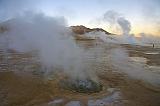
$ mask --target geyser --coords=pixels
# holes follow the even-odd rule
[[[67,28],[66,20],[62,17],[53,17],[45,16],[45,15],[41,13],[25,12],[24,14],[16,17],[0,24],[1,27],[4,27],[8,29],[5,32],[1,33],[0,39],[2,39],[4,36],[8,38],[7,42],[8,46],[4,46],[9,48],[6,49],[13,49],[17,51],[18,52],[38,54],[36,56],[37,58],[40,62],[43,67],[45,67],[43,71],[46,73],[50,73],[50,72],[55,70],[58,69],[62,71],[69,77],[72,79],[76,79],[84,81],[84,79],[88,79],[88,77],[91,81],[93,77],[94,80],[93,71],[91,75],[89,70],[88,72],[87,70],[87,66],[85,61],[87,52],[84,51],[82,47],[77,46],[73,38],[72,37],[72,33],[68,26]],[[94,83],[90,81],[91,84]],[[85,80],[88,81],[89,83],[89,80]]]
[[[121,35],[118,39],[120,43],[127,43],[132,44],[137,43],[133,34],[130,34],[131,28],[131,24],[129,20],[128,20],[119,13],[112,10],[110,10],[106,12],[103,16],[102,20],[105,22],[109,23],[113,29],[115,26],[115,30],[118,31],[120,30],[122,34]]]

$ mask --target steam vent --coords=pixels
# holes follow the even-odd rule
[[[90,79],[87,79],[83,80],[79,79],[73,80],[69,79],[69,80],[62,81],[61,86],[65,89],[72,90],[70,91],[75,91],[79,93],[93,93],[100,92],[101,91],[103,87],[101,83],[96,82]]]

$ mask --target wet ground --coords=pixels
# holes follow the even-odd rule
[[[63,72],[58,69],[52,73],[46,74],[39,63],[35,58],[28,54],[18,53],[10,50],[8,53],[8,57],[6,60],[4,57],[5,53],[1,49],[0,56],[0,106],[160,106],[160,73],[159,69],[160,65],[160,49],[158,48],[147,47],[132,45],[120,45],[110,44],[96,43],[84,41],[85,42],[80,42],[80,46],[85,48],[91,55],[88,56],[88,62],[90,62],[90,69],[94,71],[103,85],[103,91],[96,93],[79,93],[72,90],[66,90],[59,86],[60,81],[64,78]]]

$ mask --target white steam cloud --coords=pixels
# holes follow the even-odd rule
[[[131,29],[131,25],[129,21],[124,17],[120,14],[112,10],[107,11],[103,16],[103,19],[104,21],[109,23],[109,24],[113,26],[114,25],[119,25],[123,33],[123,35],[128,35]]]
[[[6,32],[0,33],[0,39],[4,38],[5,36],[8,40],[8,47],[12,49],[16,50],[19,52],[31,52],[36,51],[37,54],[38,52],[38,57],[43,66],[53,70],[55,69],[53,68],[59,68],[70,75],[70,76],[75,77],[84,78],[89,76],[89,72],[87,71],[86,66],[84,62],[85,58],[85,53],[82,48],[78,47],[74,41],[72,37],[72,33],[68,27],[67,26],[65,19],[62,17],[52,17],[44,16],[46,15],[40,13],[26,12],[24,15],[16,17],[7,21],[3,23],[0,25],[7,28]]]
[[[117,30],[119,26],[120,27],[122,34],[121,38],[118,40],[122,43],[130,43],[134,44],[132,43],[137,43],[134,38],[134,35],[131,35],[129,34],[131,29],[131,23],[124,17],[119,13],[116,12],[112,10],[107,11],[103,16],[103,19],[104,21],[109,23],[111,26],[115,26]]]
[[[159,44],[160,40],[160,38],[158,36],[154,36],[150,34],[142,33],[139,34],[139,38],[137,38],[134,34],[130,34],[131,29],[131,25],[130,21],[126,19],[123,15],[115,11],[111,10],[110,10],[106,12],[100,17],[93,21],[98,22],[94,24],[98,25],[100,24],[104,25],[108,25],[107,28],[108,26],[113,30],[113,34],[115,30],[115,32],[121,32],[120,36],[114,35],[106,35],[105,33],[101,32],[93,32],[85,34],[88,38],[88,36],[94,38],[98,38],[104,41],[104,42],[125,44],[129,44],[144,45]]]
[[[117,21],[118,23],[121,27],[123,31],[123,35],[128,35],[131,29],[131,25],[129,21],[124,18],[120,17],[120,19],[119,17]]]

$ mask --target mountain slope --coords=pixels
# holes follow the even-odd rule
[[[80,25],[78,26],[71,26],[72,31],[76,34],[83,34],[95,31],[99,31],[103,32],[108,35],[112,35],[112,33],[110,33],[101,28],[93,28],[93,29],[85,27],[86,26]]]

